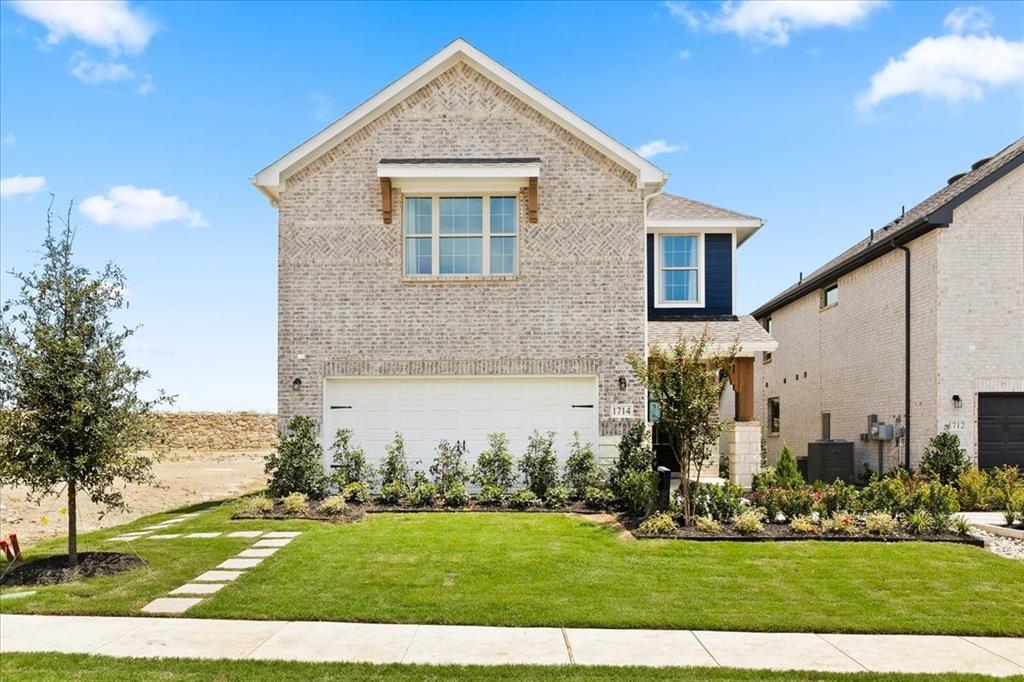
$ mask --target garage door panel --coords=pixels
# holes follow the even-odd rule
[[[1009,393],[1007,394],[980,394],[978,405],[978,449],[979,467],[990,468],[1006,465],[1012,465],[1024,469],[1024,393]]]
[[[419,459],[424,469],[428,466],[441,439],[466,441],[469,465],[487,445],[487,434],[496,431],[506,432],[514,456],[519,457],[525,449],[528,437],[534,431],[556,431],[556,450],[561,461],[567,456],[573,431],[579,431],[583,442],[597,443],[597,377],[501,377],[358,378],[328,379],[325,392],[327,405],[351,405],[353,409],[325,411],[326,441],[331,441],[337,428],[352,428],[355,441],[364,447],[372,464],[378,465],[396,430],[403,434],[411,466]],[[572,408],[574,404],[592,406]]]

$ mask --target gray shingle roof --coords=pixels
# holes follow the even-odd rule
[[[746,315],[733,320],[714,320],[648,321],[648,346],[660,345],[665,346],[674,344],[682,337],[689,340],[699,337],[707,330],[710,338],[710,345],[722,348],[726,348],[737,342],[741,351],[773,351],[777,343],[752,316]]]
[[[760,220],[759,218],[677,195],[664,193],[653,198],[648,207],[647,219],[695,220],[704,219],[729,219]]]
[[[867,257],[870,249],[876,248],[879,256],[889,251],[878,247],[902,236],[910,236],[912,230],[919,228],[921,224],[951,218],[946,215],[937,215],[974,195],[971,189],[983,187],[983,181],[1024,163],[1024,136],[988,159],[975,163],[971,170],[965,173],[910,209],[902,216],[875,230],[873,235],[865,238],[803,278],[803,282],[795,284],[781,292],[754,311],[753,315],[760,317],[770,313],[798,297],[820,287],[823,282],[817,281],[861,257]]]

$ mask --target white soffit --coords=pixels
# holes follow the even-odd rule
[[[621,165],[636,174],[638,187],[659,186],[667,180],[668,174],[606,134],[460,38],[454,41],[414,69],[344,116],[256,174],[251,182],[276,204],[287,178],[351,135],[399,102],[459,62],[467,63],[499,85],[575,135],[591,144]]]
[[[393,187],[401,190],[405,193],[422,193],[444,191],[516,192],[528,186],[531,178],[540,178],[540,164],[536,162],[516,164],[504,163],[436,163],[389,163],[382,161],[378,166],[377,173],[379,178],[389,178]]]
[[[736,241],[738,246],[745,242],[764,225],[764,221],[760,219],[646,219],[645,223],[647,232],[653,232],[679,230],[691,230],[696,231],[709,230],[726,230],[735,231],[737,236]]]

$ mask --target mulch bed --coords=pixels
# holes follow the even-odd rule
[[[147,562],[137,555],[112,552],[80,552],[78,556],[78,567],[69,568],[67,555],[52,556],[16,565],[0,578],[0,585],[7,586],[50,585],[73,581],[79,579],[113,575],[147,566]]]

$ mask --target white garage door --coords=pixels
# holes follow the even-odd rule
[[[366,449],[370,463],[376,467],[397,430],[403,435],[411,468],[426,470],[434,456],[437,443],[442,439],[466,441],[470,466],[487,444],[487,434],[496,431],[505,432],[510,440],[512,454],[517,458],[524,452],[529,434],[534,430],[557,432],[555,444],[559,459],[564,461],[574,431],[578,431],[582,442],[597,445],[598,426],[597,379],[592,376],[552,377],[368,377],[327,379],[325,388],[324,441],[329,445],[337,428],[352,429],[356,442]]]

